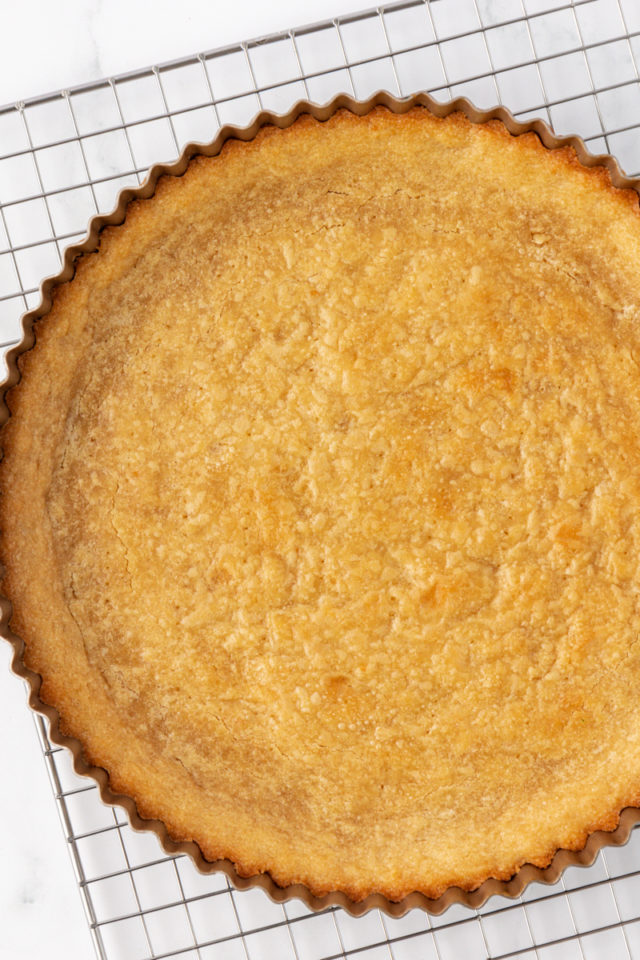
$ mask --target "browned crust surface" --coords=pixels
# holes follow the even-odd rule
[[[267,870],[280,886],[301,882],[317,895],[340,889],[356,902],[376,891],[395,901],[416,890],[435,898],[452,884],[471,891],[487,878],[509,879],[525,862],[545,866],[558,848],[580,849],[593,830],[615,828],[621,808],[640,802],[640,730],[637,723],[640,456],[639,229],[637,195],[612,188],[606,170],[582,168],[570,149],[547,152],[533,134],[513,139],[498,122],[474,127],[458,114],[440,121],[420,108],[400,117],[378,108],[362,119],[342,111],[324,125],[304,116],[285,132],[266,127],[251,143],[228,142],[218,158],[193,160],[183,178],[162,178],[153,200],[131,204],[124,227],[104,230],[99,254],[82,258],[74,281],[57,289],[53,309],[37,326],[37,346],[21,358],[23,380],[11,393],[0,479],[4,589],[13,604],[12,629],[26,641],[26,664],[43,675],[42,699],[60,710],[62,730],[82,741],[87,761],[107,769],[112,789],[132,797],[143,817],[161,819],[175,839],[194,839],[209,860],[227,857],[246,876]]]

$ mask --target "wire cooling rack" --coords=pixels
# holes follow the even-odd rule
[[[140,183],[152,162],[173,160],[187,140],[209,141],[223,122],[245,123],[261,108],[285,112],[300,97],[322,102],[343,91],[363,98],[381,87],[403,96],[424,88],[443,100],[465,94],[483,108],[502,102],[519,117],[542,116],[560,133],[581,133],[594,152],[611,151],[630,175],[640,173],[640,3],[633,0],[408,0],[395,4],[230,47],[0,108],[0,347],[8,348],[18,337],[20,314],[37,303],[39,280],[59,270],[62,249],[82,237],[89,217],[111,209],[121,188]],[[355,920],[336,907],[314,916],[298,903],[275,905],[260,891],[233,891],[224,876],[200,876],[185,856],[166,856],[153,835],[134,833],[121,810],[102,806],[94,784],[75,775],[67,752],[50,744],[42,717],[37,726],[97,951],[101,960],[188,960],[347,960],[503,960],[507,958],[640,960],[640,830],[624,848],[607,848],[590,869],[571,868],[554,888],[533,884],[517,902],[495,897],[478,912],[455,906],[438,919],[416,911],[397,921],[375,912]]]

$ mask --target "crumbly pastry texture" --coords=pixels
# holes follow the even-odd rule
[[[13,603],[12,628],[26,641],[26,663],[43,676],[42,699],[60,710],[62,730],[82,740],[86,760],[107,769],[112,789],[133,797],[142,816],[161,819],[175,839],[194,839],[207,859],[230,858],[244,876],[267,870],[279,885],[302,882],[316,895],[339,889],[356,901],[375,891],[396,900],[415,890],[436,898],[451,884],[472,890],[488,877],[510,878],[524,862],[546,865],[557,848],[579,848],[594,828],[613,829],[623,806],[640,802],[640,220],[637,194],[612,188],[605,171],[583,169],[570,149],[547,151],[533,134],[512,138],[498,122],[474,126],[458,113],[442,121],[420,107],[401,117],[379,107],[362,119],[343,110],[323,124],[305,116],[285,131],[265,127],[251,143],[227,142],[218,158],[196,158],[181,178],[162,177],[153,200],[131,203],[124,226],[104,229],[98,254],[83,256],[74,280],[57,288],[52,312],[37,324],[36,347],[22,357],[22,382],[11,393],[0,479],[4,588]]]

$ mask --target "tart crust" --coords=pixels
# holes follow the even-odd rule
[[[87,762],[107,769],[111,789],[133,798],[142,817],[161,819],[174,839],[194,840],[208,860],[229,858],[244,877],[267,871],[280,886],[301,882],[317,896],[340,890],[357,902],[375,891],[394,901],[416,890],[434,899],[452,884],[471,891],[489,877],[509,879],[525,862],[545,866],[558,848],[580,849],[593,830],[615,828],[621,808],[640,803],[639,649],[640,433],[640,226],[637,194],[613,188],[606,170],[582,168],[571,149],[547,151],[533,133],[513,138],[498,121],[476,126],[457,113],[442,121],[420,107],[400,116],[378,107],[361,119],[343,110],[322,124],[305,115],[285,131],[266,126],[251,143],[227,142],[218,158],[194,158],[182,178],[162,177],[152,200],[131,203],[124,226],[104,229],[98,254],[85,256],[36,330],[36,346],[21,357],[22,383],[11,391],[0,478],[4,588],[13,605],[12,628],[26,642],[25,663],[43,677],[41,697],[60,712],[62,731],[81,740]]]

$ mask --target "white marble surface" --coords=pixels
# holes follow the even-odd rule
[[[46,92],[219,46],[364,7],[367,0],[273,0],[268,4],[255,0],[184,0],[178,5],[168,0],[154,0],[153,4],[139,0],[24,0],[2,4],[0,36],[0,105]],[[0,792],[0,864],[0,956],[18,960],[47,956],[48,960],[91,960],[94,951],[31,713],[27,708],[24,683],[9,673],[9,648],[3,642],[0,646],[0,727],[5,733],[0,750],[1,787]]]
[[[5,734],[0,748],[2,779],[0,794],[0,815],[3,826],[0,839],[0,956],[18,960],[28,960],[45,954],[52,960],[89,960],[94,952],[71,862],[56,808],[33,717],[26,705],[26,688],[23,682],[9,673],[9,647],[3,641],[0,645],[0,725]]]
[[[366,0],[272,0],[183,0],[178,4],[169,0],[57,0],[22,0],[10,3],[5,0],[0,4],[2,24],[0,31],[0,103],[5,103],[149,65],[216,48],[235,42],[373,6]]]

